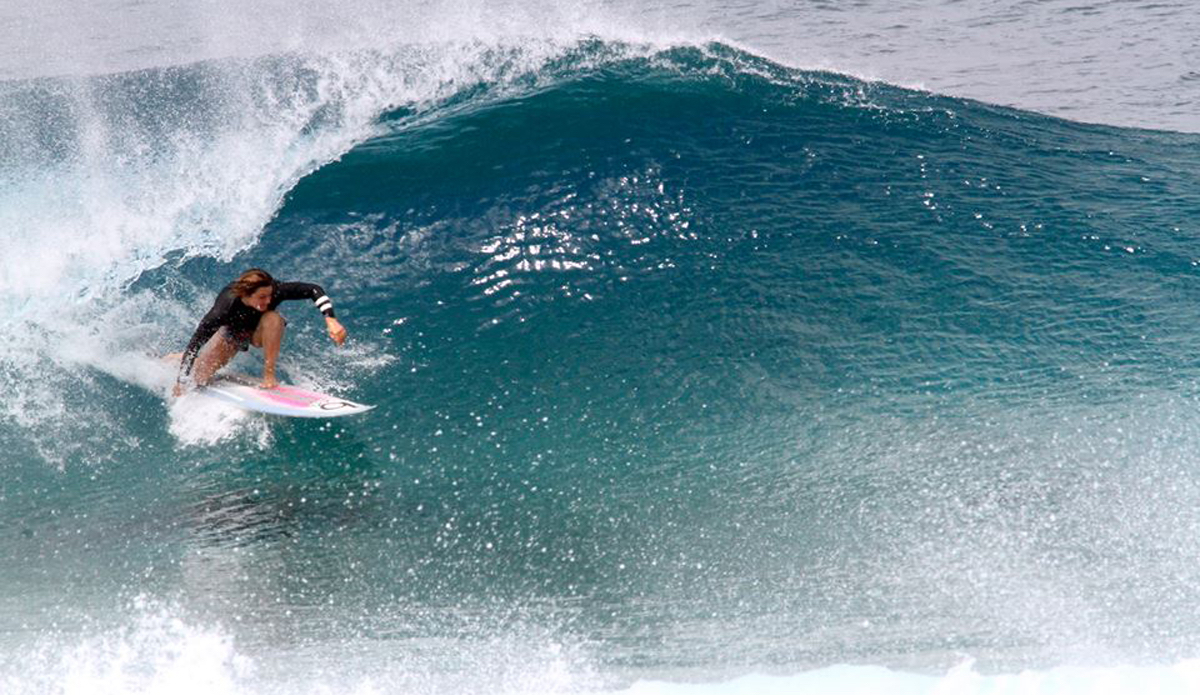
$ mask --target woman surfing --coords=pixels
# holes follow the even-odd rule
[[[172,394],[179,397],[189,385],[203,386],[240,351],[246,351],[251,345],[264,351],[264,364],[260,387],[273,388],[278,385],[275,369],[287,322],[275,309],[282,301],[311,299],[324,316],[329,337],[340,347],[344,342],[348,333],[336,318],[331,301],[319,285],[299,282],[277,282],[264,270],[253,268],[242,273],[237,280],[222,289],[212,307],[201,320],[180,359],[180,369]]]

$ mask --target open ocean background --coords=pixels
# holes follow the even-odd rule
[[[632,2],[168,2],[53,2],[0,7],[0,694],[747,693],[1195,693],[1200,691],[1200,111],[1200,17],[1189,3],[1125,1],[676,3],[647,8]],[[249,265],[326,287],[351,338],[333,347],[314,307],[292,302],[282,367],[288,379],[379,406],[368,415],[323,423],[259,416],[165,394],[173,376],[156,357],[182,347],[218,290]]]

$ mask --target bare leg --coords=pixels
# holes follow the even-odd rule
[[[192,368],[192,376],[196,384],[200,386],[206,385],[215,373],[229,362],[238,352],[236,345],[225,339],[224,329],[221,330],[211,338],[200,351],[196,358]]]
[[[264,350],[263,386],[269,388],[277,385],[275,374],[275,368],[285,331],[286,323],[282,315],[275,311],[268,311],[263,314],[252,338],[252,344]]]

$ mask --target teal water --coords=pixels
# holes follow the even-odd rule
[[[97,77],[86,128],[56,129],[53,117],[79,109],[78,83],[11,82],[8,95],[33,115],[4,142],[17,157],[3,169],[8,221],[41,209],[6,238],[25,260],[7,260],[0,276],[15,331],[0,368],[8,392],[0,442],[0,680],[10,692],[71,692],[72,678],[128,693],[205,687],[207,692],[569,692],[623,689],[643,679],[722,679],[756,671],[793,673],[844,662],[943,672],[969,655],[984,672],[1076,664],[1176,664],[1200,646],[1195,334],[1200,136],[1088,125],[824,73],[791,69],[721,44],[656,50],[590,40],[542,55],[485,51],[473,76],[370,110],[332,65],[269,59]],[[288,305],[287,376],[379,407],[370,414],[324,425],[167,404],[153,355],[179,348],[218,288],[249,265],[325,286],[352,338],[342,351],[324,339],[315,309]],[[230,80],[287,106],[287,124],[250,112],[251,145],[228,138]],[[60,220],[88,217],[101,232],[79,250]],[[177,111],[128,105],[185,104]]]

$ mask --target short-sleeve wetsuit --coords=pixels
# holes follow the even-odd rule
[[[231,283],[220,292],[213,306],[201,320],[182,356],[179,376],[180,382],[190,375],[195,360],[200,350],[218,330],[225,327],[229,339],[237,343],[239,349],[246,349],[258,325],[263,313],[241,301],[233,291]],[[274,310],[283,301],[292,300],[311,299],[324,316],[335,319],[332,303],[319,285],[299,282],[278,282],[273,285],[272,297],[267,311]]]

